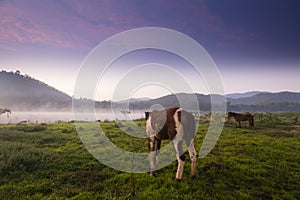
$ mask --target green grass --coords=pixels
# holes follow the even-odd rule
[[[174,181],[177,168],[176,162],[156,172],[154,177],[150,177],[148,173],[135,174],[120,172],[103,165],[90,154],[83,145],[77,134],[74,123],[33,125],[0,125],[0,199],[300,199],[300,113],[268,113],[255,115],[255,129],[249,129],[247,123],[242,123],[242,128],[237,128],[230,120],[225,126],[217,144],[209,155],[197,161],[197,177],[193,180],[189,178],[190,168],[189,158],[185,167],[182,182]],[[101,126],[111,141],[121,148],[135,152],[147,152],[147,139],[135,138],[124,133],[119,129],[118,125],[128,131],[137,131],[128,129],[125,124],[117,124],[113,122],[101,122]],[[208,123],[200,123],[195,142],[196,149],[199,150],[205,133],[208,127]],[[138,126],[144,127],[144,121],[137,121]]]

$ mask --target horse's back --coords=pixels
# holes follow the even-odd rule
[[[182,127],[184,132],[184,138],[188,146],[190,142],[194,137],[196,133],[195,126],[195,120],[193,115],[185,110],[182,109],[178,107],[172,107],[161,111],[155,111],[151,113],[152,119],[152,126],[158,128],[158,131],[159,130],[157,135],[159,139],[168,139],[172,140],[175,136],[177,134],[176,130],[176,126],[178,126],[178,122]]]

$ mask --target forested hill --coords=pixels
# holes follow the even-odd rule
[[[258,93],[248,97],[242,98],[227,98],[227,110],[241,112],[239,111],[252,112],[273,112],[296,111],[300,111],[300,93],[292,92],[281,92],[275,93],[265,92],[259,93]],[[164,96],[160,98],[142,102],[135,102],[131,103],[131,109],[151,107],[150,106],[158,103],[164,107],[168,107],[174,105],[178,106],[181,105],[178,100],[178,96],[182,100],[181,103],[184,103],[185,108],[190,109],[194,109],[189,107],[189,105],[192,105],[190,96],[191,94],[175,94],[171,95]],[[199,103],[200,110],[204,111],[208,111],[211,109],[210,100],[210,95],[196,94],[197,99]],[[216,99],[219,95],[215,95]]]
[[[228,105],[229,105],[228,109],[240,111],[265,111],[269,112],[284,111],[300,111],[300,93],[292,92],[279,92],[277,93],[260,93],[250,97],[237,99],[228,99]]]
[[[28,111],[35,110],[41,110],[45,109],[49,111],[54,110],[70,110],[71,102],[71,97],[64,93],[50,86],[27,75],[23,75],[18,71],[12,72],[0,71],[0,107],[7,107],[13,110],[21,111],[24,110]]]
[[[277,93],[260,93],[246,98],[232,99],[228,100],[233,104],[256,105],[255,104],[277,103],[281,103],[283,102],[292,103],[300,103],[300,93],[290,92],[279,92]]]

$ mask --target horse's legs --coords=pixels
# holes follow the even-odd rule
[[[195,177],[196,175],[196,165],[197,155],[196,151],[194,147],[194,138],[190,143],[189,147],[188,145],[188,150],[191,161],[191,177]]]
[[[155,169],[158,165],[159,161],[159,157],[161,144],[161,140],[157,139],[156,138],[155,149],[156,153],[155,166],[154,165]]]
[[[182,175],[185,162],[185,157],[182,147],[182,140],[178,141],[179,140],[173,140],[173,143],[177,159],[178,163],[178,166],[176,176],[176,180],[181,180]]]
[[[242,121],[238,120],[238,127],[241,127],[241,122]]]
[[[162,141],[158,139],[153,136],[149,138],[148,145],[149,153],[150,169],[150,174],[152,177],[153,173],[153,172],[158,165],[159,161],[159,157],[161,142]],[[155,152],[155,163],[154,160],[154,150]]]
[[[155,139],[154,135],[152,138],[151,135],[148,141],[149,156],[150,168],[150,176],[154,175],[153,174],[153,172],[155,168],[155,166],[153,158],[155,146],[154,147],[155,143]]]
[[[249,120],[249,126],[250,128],[254,128],[254,118],[252,116]]]

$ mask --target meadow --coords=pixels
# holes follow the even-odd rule
[[[150,177],[148,173],[140,173],[136,174],[117,171],[104,165],[90,154],[82,143],[76,131],[74,123],[25,124],[21,125],[10,124],[0,125],[0,199],[151,199],[296,199],[300,199],[300,113],[256,113],[255,118],[255,129],[249,129],[247,123],[242,123],[242,128],[237,128],[233,121],[226,122],[221,135],[215,147],[206,157],[197,160],[197,176],[194,180],[189,177],[190,165],[188,154],[182,182],[175,182],[175,175],[177,168],[176,161],[164,168],[156,171],[155,176]],[[119,127],[124,125],[113,122],[99,122],[108,137],[113,143],[122,148],[131,151],[138,149],[147,152],[147,139],[139,138],[133,138],[122,132]],[[200,120],[195,141],[195,148],[199,150],[209,124],[205,117]],[[146,122],[137,119],[136,124],[143,127]]]

